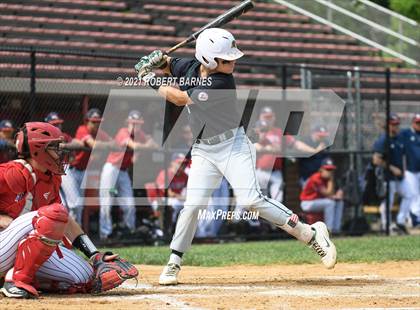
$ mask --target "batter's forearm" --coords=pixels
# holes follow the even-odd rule
[[[192,102],[188,95],[186,91],[182,91],[176,88],[169,86],[160,86],[158,91],[159,95],[166,99],[168,101],[178,106],[184,106],[188,104],[193,103]]]

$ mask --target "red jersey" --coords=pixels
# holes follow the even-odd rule
[[[320,172],[316,172],[308,179],[300,195],[300,199],[303,201],[313,200],[318,199],[325,198],[325,196],[321,194],[321,189],[325,189],[327,187],[328,181],[327,179],[323,179],[321,176]]]
[[[260,154],[257,159],[256,167],[259,169],[268,170],[282,170],[283,159],[278,157],[281,154]],[[266,132],[264,140],[259,143],[265,146],[269,145],[278,146],[282,149],[282,143],[283,133],[280,128],[273,128],[267,132]],[[295,141],[292,136],[286,135],[285,138],[288,146],[292,145]]]
[[[63,132],[64,137],[64,141],[67,143],[71,142],[73,138],[72,139],[71,135],[68,134]]]
[[[86,125],[80,125],[76,132],[75,139],[80,140],[84,144],[89,138],[98,139],[98,141],[107,141],[111,140],[108,134],[99,129],[95,136],[89,132]],[[85,170],[87,167],[91,153],[91,151],[80,151],[75,154],[75,159],[71,162],[71,166],[72,166],[80,170]]]
[[[28,212],[38,210],[40,207],[54,203],[61,203],[59,192],[61,181],[61,175],[52,175],[43,173],[37,170],[33,170],[33,173],[19,161],[11,161],[0,165],[0,214],[6,214],[14,219]]]
[[[168,180],[170,183],[168,188],[172,190],[174,192],[178,194],[181,194],[182,190],[186,187],[187,183],[188,177],[186,173],[182,171],[178,171],[178,173],[174,175],[174,173],[168,170]],[[156,180],[156,183],[159,189],[165,189],[165,171],[161,170]]]
[[[123,170],[125,170],[133,164],[133,155],[134,153],[132,149],[126,148],[126,152],[111,152],[106,161],[118,167]],[[134,133],[130,134],[127,128],[121,128],[118,132],[114,139],[117,145],[124,148],[127,144],[130,139],[137,141],[135,142],[146,143],[146,135],[142,130],[138,130]]]

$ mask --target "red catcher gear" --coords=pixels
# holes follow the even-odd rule
[[[55,174],[64,174],[64,166],[67,162],[67,152],[60,150],[59,145],[60,143],[64,142],[64,135],[59,128],[47,123],[39,122],[27,122],[18,133],[16,137],[16,147],[21,158],[27,158],[29,157],[37,161],[40,165]],[[58,156],[56,159],[47,151],[51,150],[55,151]]]
[[[38,296],[37,290],[33,287],[36,273],[42,264],[52,255],[55,250],[59,251],[58,245],[64,237],[64,233],[68,220],[68,212],[64,206],[55,202],[54,204],[42,207],[38,211],[38,215],[33,218],[33,222],[34,230],[30,233],[26,239],[22,240],[19,244],[16,257],[12,279],[16,287],[24,289],[33,295]]]

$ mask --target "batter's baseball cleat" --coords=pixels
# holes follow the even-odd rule
[[[18,298],[25,299],[32,298],[35,296],[33,296],[25,290],[21,288],[14,286],[16,285],[12,282],[5,282],[2,288],[1,287],[1,291],[6,297],[13,298]]]
[[[312,239],[309,243],[309,245],[321,258],[322,263],[324,264],[326,268],[331,269],[335,267],[336,261],[336,248],[332,241],[329,239],[329,235],[328,230],[326,226],[323,222],[317,222],[311,225],[311,226],[315,233]]]
[[[180,266],[174,263],[168,263],[164,268],[159,278],[159,284],[162,285],[174,285],[178,284],[178,282],[177,277],[180,270]]]

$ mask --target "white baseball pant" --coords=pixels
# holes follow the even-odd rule
[[[403,188],[407,191],[410,201],[410,210],[416,217],[418,222],[419,220],[420,222],[420,172],[417,172],[405,171],[405,181],[406,181],[403,186],[404,187],[405,186],[406,188]]]
[[[93,270],[91,265],[73,251],[61,246],[60,247],[64,258],[59,258],[56,252],[41,266],[36,275],[37,281],[42,285],[44,283],[48,284],[52,281],[58,281],[58,288],[65,289],[74,284],[83,284],[89,282],[93,276]],[[33,217],[37,215],[37,211],[33,211],[25,214],[17,218],[4,230],[0,232],[0,278],[6,274],[8,270],[14,266],[18,244],[22,240],[34,229],[32,223]]]
[[[66,170],[66,175],[62,175],[61,193],[62,203],[69,209],[69,213],[80,226],[82,223],[82,216],[84,205],[84,187],[82,183],[84,179],[85,171],[79,170],[71,167]]]
[[[407,179],[404,175],[404,177],[401,181],[393,180],[390,181],[389,192],[389,199],[390,205],[389,214],[389,218],[392,219],[391,212],[392,206],[394,205],[395,193],[398,193],[401,197],[401,202],[399,207],[399,211],[397,215],[397,219],[396,220],[397,224],[404,225],[409,215],[411,203],[411,194],[408,190]],[[382,229],[386,229],[386,202],[385,200],[380,204],[381,219]]]
[[[287,219],[294,213],[279,202],[268,198],[262,194],[257,180],[255,168],[256,150],[245,134],[243,128],[239,128],[234,137],[215,145],[194,144],[192,150],[192,163],[188,180],[186,201],[177,221],[176,228],[170,248],[183,253],[190,248],[197,226],[199,210],[207,208],[211,196],[214,190],[219,187],[224,175],[233,188],[239,205],[252,210],[258,211],[261,217],[278,226],[285,226]]]
[[[267,193],[269,193],[271,198],[281,202],[283,201],[283,180],[282,171],[280,170],[268,171],[270,170],[257,169],[256,171],[258,180],[261,188],[263,189],[267,189]]]
[[[318,199],[307,201],[301,201],[301,207],[304,212],[322,212],[323,210],[324,216],[324,221],[330,231],[334,233],[339,233],[341,230],[342,213],[343,215],[344,204],[342,200],[335,200],[327,198],[321,198],[323,199]]]
[[[112,233],[112,225],[111,210],[115,196],[111,192],[112,190],[116,190],[118,196],[116,202],[123,211],[123,219],[125,224],[129,230],[134,231],[135,229],[136,215],[135,203],[131,181],[128,171],[121,170],[112,164],[110,163],[106,163],[103,168],[100,180],[100,213],[99,228],[101,237],[105,238]]]

